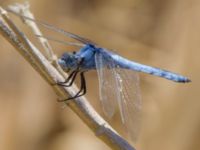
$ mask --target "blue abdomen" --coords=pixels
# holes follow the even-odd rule
[[[134,70],[135,71],[142,72],[157,76],[168,79],[169,80],[171,80],[177,82],[190,82],[190,80],[188,78],[178,74],[165,70],[158,68],[145,65],[134,62],[124,58],[118,55],[114,54],[113,53],[112,57],[116,64],[120,67],[126,69]]]

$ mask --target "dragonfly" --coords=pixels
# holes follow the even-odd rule
[[[59,58],[58,62],[64,70],[70,71],[68,78],[63,82],[57,84],[68,87],[72,85],[74,81],[78,74],[80,74],[81,83],[80,88],[76,95],[60,101],[65,101],[69,100],[85,95],[87,90],[86,85],[85,77],[84,76],[85,72],[92,70],[96,70],[98,75],[99,82],[99,86],[100,100],[102,104],[103,110],[106,116],[110,118],[114,115],[116,107],[118,107],[120,111],[121,121],[125,126],[129,135],[133,141],[136,141],[138,135],[140,119],[141,99],[139,85],[139,77],[138,72],[141,72],[164,78],[173,81],[180,83],[186,83],[191,81],[190,79],[184,76],[162,69],[138,63],[127,59],[105,48],[103,48],[86,39],[79,36],[73,34],[78,41],[84,44],[80,50],[72,53],[66,52]]]
[[[86,72],[92,70],[96,70],[98,75],[99,83],[99,92],[100,100],[102,104],[103,111],[108,118],[111,118],[115,113],[118,106],[121,118],[121,121],[125,126],[129,134],[132,139],[136,139],[137,137],[139,127],[138,123],[140,119],[141,99],[139,81],[139,72],[141,72],[152,75],[167,79],[179,83],[187,83],[191,81],[190,79],[182,75],[173,72],[158,68],[142,64],[125,58],[107,49],[102,47],[90,40],[83,37],[79,35],[74,34],[58,28],[54,26],[41,21],[24,16],[20,16],[31,21],[33,21],[51,30],[53,30],[62,34],[77,41],[78,44],[69,43],[72,45],[80,47],[78,51],[72,52],[65,52],[58,60],[58,62],[63,69],[70,74],[64,82],[58,82],[57,85],[68,87],[72,86],[76,79],[79,74],[81,83],[79,91],[75,95],[59,101],[66,101],[74,99],[82,96],[86,94],[87,90],[85,75]]]

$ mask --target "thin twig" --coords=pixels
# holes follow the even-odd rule
[[[14,47],[34,68],[52,87],[56,94],[64,99],[69,95],[75,94],[77,90],[76,85],[69,88],[64,87],[60,86],[51,85],[59,81],[63,81],[64,79],[63,77],[57,70],[42,54],[28,39],[15,25],[10,19],[7,14],[6,11],[1,8],[0,9],[1,16],[5,19],[0,18],[0,34],[2,34]],[[101,117],[97,113],[88,102],[85,97],[81,97],[67,103],[66,103],[83,121],[95,134],[98,138],[105,142],[110,148],[117,150],[136,150],[132,146],[112,129],[105,120]]]
[[[48,60],[52,63],[63,76],[66,77],[65,71],[64,73],[62,69],[58,64],[57,60],[57,56],[54,53],[51,46],[46,38],[38,38],[38,39],[40,43],[44,49]],[[8,8],[10,11],[15,13],[16,14],[20,14],[18,15],[24,16],[33,20],[35,20],[34,16],[31,12],[30,9],[30,5],[28,1],[24,2],[26,3],[21,4],[17,3],[13,5],[9,5]],[[42,33],[35,22],[30,20],[25,19],[24,17],[20,17],[24,23],[30,27],[34,35],[38,35],[42,37],[43,35]]]
[[[31,12],[29,8],[30,8],[30,6],[29,2],[26,1],[25,3],[21,4],[17,3],[13,5],[9,5],[8,8],[13,11],[17,13],[32,19],[34,19],[34,16]],[[53,58],[55,54],[54,54],[50,45],[46,39],[39,39],[41,38],[38,39],[41,44],[43,47],[46,53],[47,57],[49,61],[53,61],[51,59]],[[35,22],[27,20],[22,17],[21,18],[25,24],[29,26],[34,34],[37,35],[43,36],[42,35],[42,33]]]

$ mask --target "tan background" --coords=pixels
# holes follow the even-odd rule
[[[34,0],[30,0],[31,9],[37,18],[71,32],[76,33],[91,39],[103,46],[114,50],[118,53],[132,60],[178,72],[191,78],[193,82],[189,84],[179,84],[155,77],[149,75],[141,74],[141,86],[143,103],[142,116],[142,126],[139,138],[136,144],[137,149],[144,150],[200,150],[200,94],[199,90],[200,78],[199,60],[200,54],[199,50],[200,46],[200,0],[124,0],[109,0],[105,1],[99,0],[46,0],[40,1]],[[67,108],[62,109],[62,104],[56,102],[56,96],[49,85],[44,82],[44,81],[4,39],[0,36],[0,43],[1,47],[0,52],[0,150],[7,150],[79,150],[104,150],[109,149],[106,145],[96,138],[93,134],[72,111]],[[88,94],[86,95],[97,110],[101,110],[98,100],[98,86],[97,77],[95,72],[87,73],[88,89]],[[56,53],[60,55],[65,51],[71,51],[71,48],[58,44],[52,43]],[[51,31],[43,30],[46,35],[51,36],[65,40],[64,37]],[[23,30],[27,31],[27,27],[21,25],[19,20],[15,20]],[[1,5],[5,6],[13,1],[1,1]],[[34,37],[28,32],[26,32],[30,37]],[[119,121],[114,121],[116,127]]]

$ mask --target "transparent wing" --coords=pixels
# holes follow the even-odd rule
[[[116,99],[118,98],[117,91],[117,89],[112,87],[116,87],[117,85],[116,78],[113,78],[113,74],[115,73],[112,69],[114,64],[112,62],[108,63],[101,53],[96,53],[95,57],[95,61],[98,75],[99,83],[99,90],[100,100],[102,104],[103,110],[106,116],[110,118],[112,117],[115,111],[116,106],[117,104],[115,100]],[[105,94],[105,93],[109,93],[110,94]]]
[[[84,44],[90,44],[97,45],[92,41],[90,40],[80,36],[64,30],[56,27],[54,26],[39,20],[30,18],[21,14],[15,10],[11,7],[6,10],[14,14],[23,18],[24,19],[28,19],[26,20],[32,21],[46,28],[51,30],[62,34],[66,36],[74,39]]]
[[[119,68],[116,68],[115,71],[116,71],[118,84],[120,88],[120,96],[118,104],[121,105],[118,107],[121,107],[121,114],[122,122],[125,126],[130,137],[135,141],[136,141],[140,127],[140,122],[141,116],[140,112],[142,104],[141,103],[141,97],[139,85],[139,77],[138,73],[133,71]]]
[[[114,62],[113,60],[108,57],[104,54],[100,53],[96,53],[95,57],[97,69],[99,80],[100,99],[102,103],[105,114],[110,117],[112,116],[114,112],[114,108],[117,104],[119,108],[121,117],[121,120],[124,126],[125,126],[130,137],[135,141],[137,137],[140,125],[140,119],[141,99],[139,85],[139,77],[137,73],[133,71],[128,70],[119,68]]]
[[[34,35],[37,37],[46,39],[50,41],[56,42],[61,44],[74,46],[78,47],[82,47],[85,46],[85,45],[81,43],[71,42],[66,41],[58,40],[52,37],[45,36],[39,35]]]

